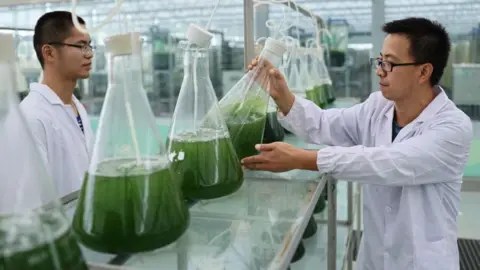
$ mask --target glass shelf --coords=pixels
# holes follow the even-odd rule
[[[299,242],[315,204],[326,182],[318,172],[302,171],[298,170],[282,174],[270,173],[248,172],[244,183],[238,191],[231,195],[216,199],[195,202],[190,208],[191,218],[189,228],[179,240],[168,246],[152,252],[130,255],[124,255],[102,254],[82,247],[86,259],[93,269],[161,269],[175,270],[228,269],[236,270],[263,269],[282,269],[289,265],[295,249]],[[67,215],[72,219],[76,206],[76,199],[66,204]]]
[[[318,172],[294,170],[288,172],[276,173],[253,171],[245,171],[245,182],[239,190],[231,195],[217,199],[194,202],[190,207],[191,218],[189,228],[180,239],[168,246],[152,252],[130,255],[103,254],[82,247],[83,252],[92,270],[121,269],[147,269],[190,270],[215,269],[242,270],[285,269],[289,266],[295,250],[301,239],[316,202],[326,184],[326,178]],[[320,263],[313,254],[319,252],[318,245],[311,246],[311,240],[305,240],[306,251],[305,262]],[[290,134],[285,137],[285,142],[308,149],[321,149],[321,145],[308,144]],[[76,200],[66,204],[67,215],[72,218],[76,205]],[[357,102],[353,100],[343,101],[339,100],[334,107],[349,107]],[[319,224],[317,235],[311,239],[322,238],[327,226]],[[301,265],[301,260],[296,264]]]

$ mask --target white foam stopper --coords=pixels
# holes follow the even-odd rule
[[[14,38],[12,34],[8,34],[0,33],[0,62],[6,62],[10,63],[15,61],[16,59],[15,43]]]
[[[114,55],[128,55],[136,52],[136,53],[141,51],[141,43],[142,41],[140,37],[140,33],[134,32],[122,34],[108,37],[104,40],[106,51]]]
[[[282,42],[268,37],[265,43],[265,47],[264,49],[269,51],[279,56],[281,56],[285,53],[287,49],[286,45]]]
[[[202,48],[206,48],[210,46],[210,42],[214,35],[203,28],[195,24],[190,24],[188,29],[187,32],[187,38],[189,42],[195,44],[200,47]]]

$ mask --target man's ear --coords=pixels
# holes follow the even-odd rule
[[[420,66],[420,83],[430,82],[429,81],[431,76],[433,72],[433,65],[429,63],[427,63]]]
[[[42,46],[42,54],[44,61],[44,63],[51,62],[56,58],[56,51],[52,45],[49,45],[47,44]]]

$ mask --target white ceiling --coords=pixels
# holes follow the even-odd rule
[[[189,22],[205,24],[209,17],[217,0],[125,0],[122,10],[122,16],[116,16],[122,20],[128,15],[134,23],[137,30],[145,30],[153,24],[169,29],[174,32],[184,32]],[[480,24],[480,0],[386,0],[386,21],[412,16],[421,16],[435,19],[444,24],[451,33],[466,33]],[[370,31],[371,23],[371,10],[372,0],[298,0],[297,3],[325,19],[345,19],[353,31]],[[21,5],[13,7],[0,7],[0,26],[28,28],[32,28],[40,15],[49,10],[71,10],[71,1],[64,1],[67,3],[56,3]],[[220,0],[220,5],[212,22],[212,28],[224,31],[230,37],[236,36],[243,37],[243,0]],[[86,19],[89,25],[95,24],[103,19],[114,5],[115,0],[79,0],[78,14]],[[283,17],[283,5],[271,6],[269,18],[279,22]],[[301,14],[300,24],[309,28],[309,20]],[[288,10],[287,15],[290,23],[296,17],[296,12]],[[19,2],[19,0],[0,0],[0,4],[8,2]],[[42,0],[20,0],[24,2],[42,2]],[[119,24],[115,22],[111,22],[111,28]]]

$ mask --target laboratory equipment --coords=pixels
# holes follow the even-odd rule
[[[142,85],[141,62],[141,39],[139,34],[134,32],[107,37],[105,41],[105,47],[108,54],[108,89],[100,117],[98,131],[91,163],[82,187],[73,221],[73,228],[81,242],[86,246],[96,251],[108,253],[132,253],[148,251],[160,248],[173,242],[181,236],[189,224],[189,212],[180,189],[174,178],[164,146],[164,142],[159,136],[154,117]]]
[[[265,45],[259,57],[259,61],[258,65],[244,75],[227,93],[219,103],[221,112],[227,124],[230,135],[239,160],[257,153],[255,145],[262,142],[263,139],[269,100],[268,87],[268,74],[260,68],[264,66],[263,59],[268,60],[274,67],[278,67],[286,50],[285,45],[281,42],[271,38],[267,38]]]
[[[184,52],[184,77],[171,124],[167,143],[169,155],[175,173],[175,177],[181,185],[185,196],[191,199],[208,199],[221,197],[232,193],[239,189],[243,182],[243,172],[232,144],[226,124],[220,113],[216,96],[209,75],[209,59],[208,48],[213,35],[199,26],[191,24],[187,33],[188,43],[182,44]]]
[[[270,143],[278,141],[283,141],[285,134],[284,129],[281,125],[277,118],[278,112],[278,108],[272,97],[270,97],[268,105],[266,118],[265,129],[263,137],[263,143]]]
[[[315,103],[316,105],[321,107],[323,105],[319,96],[316,90],[314,80],[313,82],[312,76],[315,74],[311,74],[311,70],[309,68],[309,53],[306,48],[298,48],[298,53],[299,57],[298,57],[300,76],[300,80],[303,84],[305,88],[305,94],[307,99]]]
[[[47,169],[45,157],[40,154],[20,109],[15,82],[15,53],[13,36],[6,34],[0,34],[0,80],[2,84],[0,92],[0,189],[2,194],[0,198],[0,270],[61,270],[65,269],[80,270],[88,269],[78,244],[71,230],[70,223],[56,194]]]
[[[322,46],[315,48],[310,48],[309,51],[311,55],[312,59],[312,66],[311,71],[313,75],[311,76],[314,78],[315,86],[317,93],[324,104],[324,106],[331,103],[336,99],[335,94],[330,76],[324,60],[324,51]]]
[[[330,53],[330,65],[336,67],[342,67],[345,65],[349,39],[348,34],[349,30],[349,26],[346,20],[341,19],[339,20],[329,20],[329,33],[325,33],[322,40],[325,40],[328,45]]]
[[[264,134],[263,135],[263,143],[270,143],[278,141],[283,141],[285,133],[284,129],[279,122],[277,117],[278,107],[271,96],[269,99],[266,118]],[[255,46],[255,53],[258,57],[262,51],[264,47],[263,45],[257,43]],[[282,66],[278,68],[281,73],[284,70],[281,70]]]
[[[316,234],[317,230],[318,229],[317,224],[314,217],[312,216],[311,216],[308,222],[307,226],[305,230],[302,238],[305,239],[309,238]]]
[[[307,87],[300,77],[300,71],[299,67],[300,62],[299,55],[300,54],[299,49],[299,44],[290,47],[289,55],[289,61],[287,69],[288,71],[287,83],[290,89],[295,95],[304,98],[308,98],[306,93]]]

